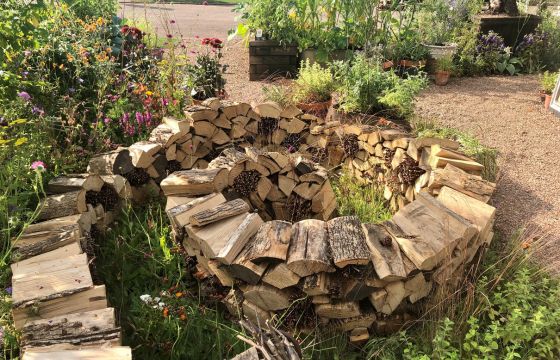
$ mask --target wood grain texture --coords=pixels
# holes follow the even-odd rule
[[[332,272],[335,270],[332,263],[328,245],[327,234],[327,227],[325,222],[320,220],[309,219],[303,220],[293,225],[291,243],[288,254],[287,262],[288,268],[300,276],[307,276],[321,272]]]
[[[292,228],[291,223],[286,221],[274,220],[263,223],[257,232],[250,251],[249,260],[256,262],[274,260],[282,261],[286,260],[291,237]]]
[[[248,212],[250,209],[249,205],[242,199],[236,199],[219,205],[214,208],[210,209],[203,210],[194,214],[190,218],[190,224],[198,226],[204,226],[230,217]]]
[[[339,268],[343,268],[348,265],[367,265],[370,261],[370,252],[367,246],[365,234],[361,223],[357,217],[353,216],[345,216],[332,219],[327,222],[328,239],[334,264]]]

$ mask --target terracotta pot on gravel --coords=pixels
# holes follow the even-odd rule
[[[543,104],[544,103],[546,96],[546,92],[544,90],[540,90],[539,93],[540,100]]]
[[[545,94],[544,106],[545,110],[549,110],[551,102],[552,97],[553,96],[549,94]]]
[[[448,82],[450,77],[450,72],[448,71],[441,71],[439,70],[435,72],[435,81],[436,85],[443,86],[447,85]]]
[[[330,100],[323,102],[305,103],[301,103],[297,104],[297,107],[301,110],[305,112],[312,113],[326,113],[331,105],[332,101],[332,99],[328,99]]]

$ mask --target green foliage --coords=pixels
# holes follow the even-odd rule
[[[283,108],[293,104],[292,95],[290,88],[286,86],[276,85],[271,85],[262,87],[262,92],[265,100],[275,102]]]
[[[485,167],[482,173],[483,178],[490,181],[495,181],[498,172],[497,159],[498,154],[497,150],[483,145],[473,136],[465,132],[460,131],[456,129],[439,126],[435,122],[422,119],[413,119],[412,126],[417,137],[432,137],[450,139],[459,142],[461,146],[461,150],[467,155],[472,157]]]
[[[124,332],[124,343],[133,347],[134,358],[143,359],[218,359],[229,358],[245,349],[245,345],[234,337],[238,334],[238,328],[224,319],[216,305],[199,302],[199,291],[205,291],[203,283],[199,285],[189,272],[190,267],[178,246],[171,241],[170,227],[162,204],[154,203],[143,209],[137,210],[130,208],[124,209],[115,228],[100,240],[96,265],[100,275],[108,289],[110,302],[119,308]],[[206,293],[206,298],[220,295]]]
[[[308,59],[306,62],[302,62],[298,76],[295,82],[295,87],[293,97],[294,102],[299,103],[310,103],[327,101],[331,98],[331,94],[335,88],[335,84],[333,76],[329,68],[324,68],[317,63],[311,64]]]
[[[557,82],[560,76],[560,72],[557,73],[553,72],[546,71],[542,74],[541,79],[541,87],[543,91],[547,94],[552,94],[556,85]]]
[[[361,184],[351,176],[347,174],[342,174],[337,180],[333,182],[333,189],[335,193],[337,202],[337,210],[341,216],[351,215],[355,215],[363,222],[371,222],[378,223],[390,219],[392,215],[386,204],[382,189],[371,185],[365,185]]]
[[[118,2],[115,0],[62,0],[63,3],[67,4],[70,8],[78,17],[83,19],[88,18],[94,18],[105,17],[110,16],[116,13],[118,6]]]
[[[198,100],[203,100],[209,98],[223,95],[226,81],[223,75],[228,66],[220,63],[222,57],[221,48],[221,40],[215,39],[204,39],[202,43],[206,43],[206,48],[198,52],[195,63],[188,68],[192,89],[191,95]],[[212,46],[210,41],[220,41],[218,43],[212,42]]]
[[[445,71],[449,72],[453,71],[454,68],[453,59],[451,56],[445,56],[436,60],[436,70],[441,71]]]
[[[412,113],[414,97],[428,84],[424,75],[410,76],[404,79],[399,78],[393,71],[384,71],[375,59],[369,59],[362,55],[358,55],[352,62],[339,62],[335,64],[335,76],[340,85],[338,91],[341,95],[340,106],[346,112],[377,113],[381,112],[395,117],[406,117]]]

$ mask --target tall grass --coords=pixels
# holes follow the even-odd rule
[[[453,128],[443,127],[430,120],[416,118],[410,122],[417,137],[432,137],[449,139],[454,140],[460,143],[462,152],[473,158],[484,166],[482,177],[487,180],[495,182],[498,171],[497,160],[498,150],[482,145],[477,139],[471,135]]]
[[[125,208],[116,225],[99,244],[97,266],[101,278],[107,287],[110,303],[119,310],[119,318],[124,331],[124,344],[132,346],[134,359],[222,359],[231,357],[245,349],[245,345],[235,337],[240,331],[231,321],[226,320],[216,302],[208,302],[209,299],[219,300],[220,294],[199,284],[190,274],[189,265],[175,244],[171,241],[169,224],[161,204],[155,203],[143,209]],[[143,295],[152,299],[147,301],[140,299]]]
[[[390,219],[392,215],[388,207],[384,198],[382,189],[371,184],[367,185],[362,184],[357,180],[347,173],[343,173],[339,178],[335,179],[332,183],[336,197],[338,214],[342,216],[351,215],[355,215],[363,222],[370,223],[368,222],[378,223]]]

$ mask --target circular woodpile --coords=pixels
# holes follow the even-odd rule
[[[200,106],[188,107],[185,112],[187,120],[167,118],[153,131],[149,139],[91,158],[87,174],[63,176],[52,180],[37,224],[32,224],[15,244],[14,273],[14,316],[31,348],[42,344],[25,336],[46,319],[106,309],[106,302],[84,302],[81,295],[102,291],[93,285],[80,239],[94,227],[102,233],[118,209],[120,200],[141,203],[154,196],[164,195],[175,240],[183,245],[187,254],[197,259],[197,273],[217,279],[222,286],[231,288],[223,302],[233,314],[246,317],[257,324],[272,318],[283,318],[285,326],[303,328],[319,323],[328,328],[348,332],[352,341],[359,344],[371,335],[391,332],[421,314],[422,305],[437,286],[454,286],[461,280],[465,269],[480,249],[491,241],[495,209],[487,203],[496,186],[480,178],[482,166],[458,151],[460,145],[447,139],[415,138],[399,130],[325,121],[292,107],[284,109],[272,103],[254,105],[209,99]],[[355,216],[336,216],[336,199],[328,175],[341,168],[365,185],[383,187],[385,198],[395,214],[391,220],[378,224],[361,222]],[[51,263],[61,256],[71,258],[69,272],[84,268],[81,281],[65,284],[54,271],[37,292],[29,269]],[[67,312],[61,313],[59,304],[62,300],[71,302]],[[44,344],[57,343],[51,334],[45,336]],[[31,307],[45,310],[34,316],[27,310]],[[110,320],[106,327],[112,335],[115,325]],[[85,333],[93,339],[96,327]],[[106,340],[118,342],[120,337]]]

